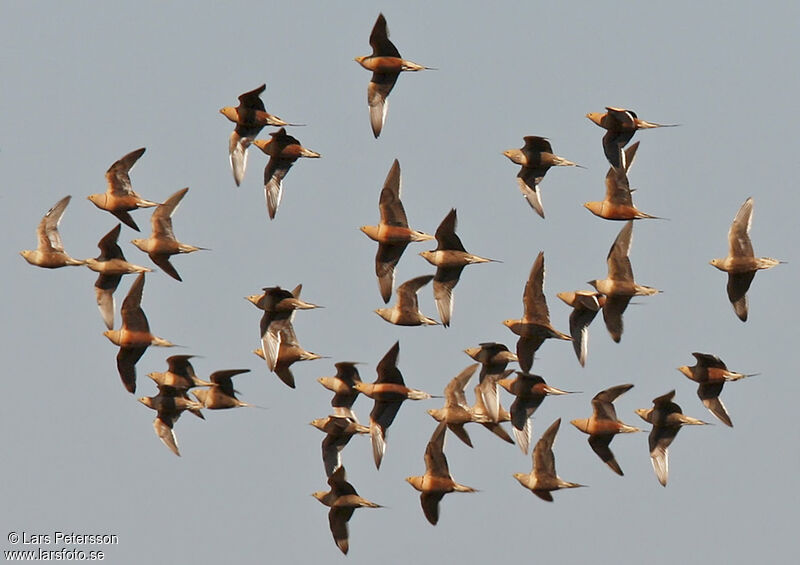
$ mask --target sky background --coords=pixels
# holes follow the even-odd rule
[[[120,544],[102,547],[111,563],[325,562],[408,563],[509,561],[650,563],[788,561],[796,555],[798,511],[797,363],[789,359],[797,340],[797,194],[798,6],[795,2],[751,3],[672,2],[663,8],[641,3],[462,2],[457,4],[352,2],[322,7],[300,2],[141,2],[112,7],[104,3],[7,2],[0,23],[0,124],[0,251],[5,278],[0,353],[6,367],[3,381],[0,546],[11,550],[5,532],[116,533]],[[556,417],[564,418],[554,449],[559,475],[590,488],[558,492],[550,505],[523,489],[511,474],[530,471],[531,459],[478,426],[470,428],[474,450],[448,435],[446,453],[454,479],[481,492],[445,496],[436,528],[424,520],[417,492],[402,479],[424,472],[423,451],[436,423],[424,412],[443,400],[406,402],[389,431],[382,469],[375,470],[368,437],[355,437],[342,454],[349,479],[361,495],[387,508],[357,510],[350,524],[350,555],[340,555],[328,528],[327,509],[309,495],[327,489],[318,431],[307,423],[330,412],[330,393],[313,381],[333,373],[336,360],[358,361],[363,380],[374,381],[377,361],[400,339],[399,367],[409,386],[436,394],[471,361],[461,350],[486,341],[517,342],[501,320],[521,317],[523,287],[537,252],[545,252],[545,290],[554,327],[567,332],[569,309],[555,295],[606,275],[606,252],[623,224],[597,219],[580,205],[604,195],[603,131],[583,116],[608,105],[634,109],[643,119],[682,127],[636,133],[641,145],[630,175],[637,207],[670,220],[637,222],[631,256],[636,281],[665,291],[627,308],[622,343],[613,343],[599,318],[591,325],[588,366],[581,368],[568,342],[547,341],[532,368],[555,387],[583,393],[547,399],[533,417],[533,443]],[[35,229],[42,216],[60,197],[73,195],[60,227],[66,250],[76,258],[96,257],[96,243],[117,221],[85,199],[105,189],[104,172],[119,157],[143,145],[148,149],[131,173],[134,191],[160,202],[184,186],[191,187],[174,217],[175,234],[183,241],[213,250],[173,258],[183,284],[157,272],[147,276],[142,304],[154,333],[185,347],[149,350],[139,362],[136,397],[124,391],[94,298],[95,274],[82,267],[50,271],[29,266],[17,253],[36,245]],[[503,262],[466,268],[457,287],[452,327],[399,328],[371,312],[382,305],[374,272],[375,245],[357,227],[378,222],[378,194],[394,157],[401,162],[404,206],[412,227],[431,234],[452,206],[458,208],[458,233],[468,251]],[[662,489],[651,468],[646,433],[618,437],[611,445],[626,476],[612,474],[568,420],[588,417],[594,393],[628,381],[636,386],[615,403],[622,421],[649,429],[632,411],[674,388],[685,413],[716,425],[683,429],[671,448],[669,486]],[[298,161],[286,178],[276,220],[268,221],[262,182],[266,157],[252,147],[244,183],[235,188],[226,149],[232,126],[217,110],[266,81],[266,109],[288,121],[308,125],[288,130],[323,158]],[[134,398],[156,393],[145,373],[164,370],[167,355],[192,353],[201,378],[218,369],[250,368],[234,381],[242,399],[266,408],[208,412],[206,422],[186,415],[175,425],[183,457],[172,455],[152,431],[153,413]],[[260,313],[242,298],[267,286],[293,287],[302,282],[304,298],[326,308],[297,314],[295,328],[304,348],[331,358],[295,364],[296,391],[284,386],[255,355]],[[738,321],[725,294],[726,275],[707,263],[727,253],[727,230],[747,196],[755,197],[752,237],[756,254],[789,261],[754,278],[748,323]],[[380,10],[403,57],[439,70],[400,75],[380,139],[372,139],[365,96],[370,75],[352,57],[369,54],[368,36]],[[516,187],[517,168],[500,153],[521,145],[524,135],[548,136],[556,153],[587,168],[552,169],[542,183],[545,221],[531,211]],[[693,363],[692,351],[717,354],[735,371],[761,375],[726,386],[722,396],[735,425],[731,430],[714,419],[676,367]],[[411,244],[397,267],[397,283],[434,271],[417,253],[434,245]],[[120,241],[128,261],[153,266],[128,240],[139,236],[123,225]],[[436,318],[431,288],[420,292],[421,311]],[[360,397],[353,408],[365,424],[373,402]],[[125,277],[116,294],[118,308],[134,277]],[[150,211],[133,213],[146,232]]]

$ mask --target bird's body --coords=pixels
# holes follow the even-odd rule
[[[588,327],[605,304],[606,297],[595,291],[571,291],[556,294],[560,299],[573,308],[569,318],[570,328],[570,334],[572,338],[575,352],[581,366],[585,366],[588,350]]]
[[[552,492],[559,489],[581,487],[585,485],[565,481],[556,474],[554,455],[552,449],[556,435],[560,426],[561,419],[559,418],[544,432],[534,448],[532,457],[533,465],[530,473],[517,473],[513,476],[526,488],[530,489],[537,497],[549,502],[553,502]]]
[[[515,334],[520,336],[517,343],[516,351],[520,366],[523,372],[528,372],[532,366],[535,353],[546,339],[553,338],[571,341],[571,337],[555,329],[550,323],[549,312],[543,290],[545,273],[544,264],[544,255],[541,251],[535,260],[523,293],[524,314],[522,319],[508,319],[502,322],[507,327]]]
[[[220,113],[236,125],[229,139],[229,159],[236,185],[239,186],[244,177],[247,161],[247,149],[262,129],[267,126],[276,127],[282,127],[292,125],[266,111],[265,106],[260,97],[267,85],[263,84],[255,89],[242,94],[238,97],[239,103],[236,107],[227,106],[220,109]]]
[[[129,227],[137,231],[140,229],[129,213],[139,208],[154,207],[159,203],[144,199],[133,191],[129,175],[130,171],[138,160],[145,153],[145,148],[140,148],[127,154],[114,163],[106,172],[107,190],[103,193],[93,194],[87,197],[97,207],[102,210],[108,211]]]
[[[301,284],[291,291],[283,289],[279,286],[263,288],[263,294],[247,296],[246,299],[264,312],[260,321],[260,332],[263,356],[270,371],[276,371],[282,342],[286,336],[289,345],[299,347],[292,323],[294,312],[299,309],[303,310],[318,308],[319,306],[300,299]],[[288,362],[292,356],[303,356],[299,349],[294,350],[284,349],[284,361]],[[287,382],[289,375],[284,374],[288,378],[283,382]]]
[[[727,294],[737,316],[743,323],[748,317],[748,306],[747,293],[757,271],[774,267],[783,261],[767,257],[755,257],[750,235],[753,210],[753,200],[751,196],[743,203],[732,223],[728,233],[729,247],[728,257],[712,259],[709,263],[718,269],[728,273]]]
[[[146,239],[135,239],[131,242],[143,252],[147,253],[151,260],[166,273],[175,280],[182,281],[181,277],[168,259],[173,255],[184,253],[189,253],[206,249],[180,242],[175,237],[172,224],[172,216],[177,209],[181,201],[188,191],[188,187],[176,192],[163,203],[158,205],[151,218],[151,236]]]
[[[249,372],[249,369],[239,369],[235,370],[224,370],[216,371],[208,377],[213,385],[207,388],[199,388],[192,390],[192,393],[202,405],[204,408],[213,410],[252,406],[251,404],[243,402],[236,397],[236,392],[233,387],[232,378],[236,375]]]
[[[515,379],[500,379],[497,384],[516,397],[510,408],[510,412],[512,427],[518,445],[524,454],[528,452],[532,430],[530,418],[547,395],[562,395],[571,393],[547,385],[542,377],[523,372],[517,370]]]
[[[609,388],[597,394],[592,400],[593,413],[589,419],[577,419],[570,421],[576,428],[590,436],[588,441],[594,452],[616,473],[622,477],[623,473],[621,469],[609,447],[611,441],[616,434],[637,432],[642,430],[625,424],[617,418],[615,409],[613,404],[614,400],[632,388],[630,383]]]
[[[407,281],[399,286],[396,293],[397,297],[397,302],[393,307],[377,309],[375,311],[381,318],[392,324],[403,326],[438,325],[437,321],[422,314],[419,309],[418,298],[417,294],[420,288],[429,282],[435,277],[432,275],[424,275]]]
[[[322,442],[322,455],[327,476],[331,476],[342,465],[341,458],[341,452],[353,436],[359,434],[369,434],[369,428],[360,424],[354,419],[348,416],[338,415],[332,415],[327,417],[313,420],[310,424],[326,434]]]
[[[115,304],[113,294],[121,281],[122,275],[136,273],[151,272],[151,269],[143,267],[127,262],[122,251],[117,242],[121,228],[121,224],[118,225],[105,235],[97,244],[101,254],[96,258],[84,260],[86,265],[90,270],[100,273],[95,283],[96,300],[103,319],[108,329],[113,329]]]
[[[370,414],[370,432],[373,450],[373,455],[377,468],[379,468],[384,454],[386,445],[385,440],[387,430],[394,420],[403,402],[408,399],[413,400],[431,399],[431,395],[423,391],[406,387],[401,373],[397,367],[397,360],[399,352],[399,342],[396,342],[381,360],[376,369],[378,376],[375,383],[355,382],[353,388],[359,392],[373,399],[374,403],[373,409]]]
[[[620,108],[606,107],[606,113],[590,113],[585,116],[594,123],[607,131],[602,142],[605,155],[610,164],[617,169],[625,169],[626,153],[622,150],[632,138],[635,132],[640,129],[649,129],[663,127],[674,127],[676,124],[660,124],[641,120],[634,111]]]
[[[420,232],[409,227],[407,217],[401,199],[401,174],[399,162],[395,159],[385,180],[379,199],[380,223],[375,226],[361,226],[360,230],[371,239],[378,242],[378,249],[375,259],[375,269],[381,295],[385,303],[389,302],[394,284],[395,268],[408,244],[412,242],[430,240],[433,236]]]
[[[548,170],[554,166],[566,166],[581,167],[575,163],[554,154],[550,142],[545,138],[537,136],[524,136],[525,145],[521,148],[507,150],[502,153],[514,163],[521,166],[517,179],[520,190],[529,204],[541,218],[545,218],[539,186]]]
[[[69,195],[60,200],[47,212],[38,225],[37,230],[37,249],[20,251],[20,255],[31,265],[52,269],[67,266],[74,266],[83,265],[85,261],[73,259],[65,251],[58,227],[62,216],[71,199]]]
[[[427,412],[437,421],[443,423],[468,446],[472,448],[472,443],[464,425],[471,422],[476,422],[481,419],[475,413],[466,401],[465,390],[466,385],[477,369],[477,363],[466,368],[449,382],[444,391],[445,401],[444,407],[440,409],[431,409]]]
[[[427,445],[424,458],[426,467],[425,475],[407,477],[406,481],[421,493],[420,498],[423,511],[425,516],[432,525],[436,525],[439,517],[439,503],[445,494],[453,492],[476,492],[473,488],[455,482],[450,473],[446,457],[444,453],[445,438],[447,427],[446,423],[440,423],[434,431]]]
[[[320,158],[320,154],[302,146],[298,140],[287,133],[283,127],[276,132],[272,133],[270,140],[256,139],[252,143],[270,157],[264,171],[265,198],[270,219],[274,219],[282,197],[282,182],[292,166],[299,158]]]
[[[354,487],[346,479],[345,467],[340,466],[328,477],[329,491],[319,491],[311,494],[319,501],[330,508],[328,516],[329,520],[329,526],[336,544],[343,553],[347,554],[349,547],[349,536],[348,523],[355,509],[364,507],[377,508],[381,506],[358,495]]]
[[[680,406],[672,401],[675,395],[674,390],[653,400],[653,407],[648,409],[639,409],[635,411],[642,419],[653,425],[649,437],[649,447],[652,465],[660,484],[666,486],[668,478],[668,448],[683,425],[706,425],[707,423],[683,414]]]
[[[190,361],[195,356],[189,355],[174,355],[167,358],[168,370],[165,372],[152,372],[147,375],[159,386],[166,386],[178,390],[185,391],[191,388],[202,386],[213,386],[213,383],[198,378]]]
[[[180,395],[166,394],[162,392],[153,397],[142,397],[138,399],[141,403],[157,412],[153,425],[155,433],[161,440],[175,455],[180,456],[178,444],[173,428],[182,412],[188,410],[198,413],[203,405]]]
[[[732,422],[722,401],[719,397],[725,383],[731,381],[735,381],[755,375],[731,372],[719,357],[709,354],[695,352],[691,354],[696,358],[696,364],[692,366],[682,366],[677,369],[688,378],[699,384],[697,393],[703,404],[712,414],[729,427],[733,427]]]
[[[437,241],[437,249],[430,251],[424,251],[419,254],[437,268],[433,281],[434,296],[442,325],[448,327],[452,316],[453,306],[453,290],[458,282],[462,271],[465,266],[470,264],[492,262],[494,261],[467,252],[455,231],[457,222],[456,211],[454,207],[443,220],[435,232],[435,237]]]
[[[298,342],[293,327],[291,323],[285,323],[280,330],[281,341],[279,345],[277,357],[275,363],[274,371],[281,381],[291,388],[296,388],[294,376],[290,368],[295,362],[320,359],[322,356],[306,350]],[[262,347],[253,352],[262,359],[266,359]]]
[[[640,142],[637,142],[626,149],[624,153],[626,157],[624,167],[618,168],[610,167],[605,178],[606,193],[603,201],[585,202],[584,207],[597,216],[605,219],[621,221],[641,219],[658,219],[660,218],[642,212],[633,205],[632,194],[627,174],[634,160]]]
[[[141,272],[130,288],[123,302],[121,310],[122,323],[119,330],[108,330],[103,333],[111,342],[120,347],[116,360],[119,373],[125,387],[130,393],[134,393],[136,386],[136,372],[135,365],[149,346],[172,347],[172,343],[151,333],[147,319],[141,307],[141,302],[145,279],[145,274]]]
[[[653,295],[662,291],[635,283],[629,256],[632,238],[633,221],[629,220],[620,231],[610,249],[607,257],[608,275],[606,279],[589,281],[588,284],[592,285],[598,292],[606,296],[606,301],[602,308],[605,324],[614,341],[619,343],[623,330],[622,316],[632,297],[642,295]]]
[[[508,350],[504,344],[493,342],[485,342],[476,347],[465,349],[464,352],[477,362],[481,363],[481,370],[479,376],[479,383],[475,389],[476,400],[473,410],[477,409],[488,417],[489,422],[481,422],[496,433],[497,428],[489,424],[509,420],[502,420],[500,415],[503,410],[500,404],[497,388],[498,379],[504,378],[514,371],[506,372],[507,363],[519,361],[517,355]]]
[[[355,384],[362,381],[354,362],[341,361],[334,364],[337,371],[336,375],[329,377],[321,377],[317,379],[322,386],[335,393],[331,401],[331,406],[335,409],[349,416],[356,422],[359,422],[352,410],[352,407],[359,393],[355,388]]]
[[[354,59],[364,68],[372,72],[372,77],[368,87],[368,102],[372,130],[375,138],[379,136],[385,121],[388,104],[387,98],[394,86],[400,73],[406,71],[413,71],[430,70],[430,68],[402,58],[398,50],[390,40],[386,21],[384,15],[380,13],[373,27],[369,40],[373,52],[368,56],[359,56]]]

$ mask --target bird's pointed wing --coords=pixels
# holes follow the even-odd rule
[[[289,367],[276,367],[274,372],[279,378],[282,382],[291,388],[296,388],[295,380],[294,376]]]
[[[553,153],[551,143],[546,138],[538,136],[523,136],[524,143],[523,152],[533,152],[540,153],[544,152],[549,153]]]
[[[523,166],[517,176],[518,183],[520,190],[529,204],[536,212],[540,217],[545,218],[539,185],[548,169],[536,168],[531,168]]]
[[[99,275],[95,285],[96,301],[100,312],[106,326],[110,331],[113,327],[115,304],[113,293],[121,279],[121,275]]]
[[[156,434],[161,440],[175,455],[180,456],[180,454],[177,439],[174,433],[173,426],[174,420],[169,419],[159,416],[154,419],[153,426]]]
[[[263,101],[260,99],[260,95],[265,91],[266,85],[264,83],[258,87],[242,94],[238,97],[239,103],[239,108],[244,109],[253,109],[262,111],[266,111]]]
[[[666,486],[668,478],[668,448],[679,431],[680,427],[653,427],[649,436],[649,445],[652,464],[655,472],[659,481],[662,486]]]
[[[141,302],[145,278],[145,273],[140,273],[131,286],[124,300],[121,308],[122,324],[128,329],[134,331],[149,332],[149,325],[146,317],[141,307]]]
[[[397,304],[399,309],[404,310],[419,311],[417,291],[432,280],[434,275],[423,275],[409,280],[400,285],[397,289]]]
[[[447,428],[446,423],[442,422],[435,429],[427,445],[424,458],[426,466],[426,472],[435,477],[450,478],[448,463],[443,451],[444,447]]]
[[[272,157],[269,160],[264,172],[265,196],[268,212],[270,219],[274,219],[282,197],[282,181],[291,167],[293,162],[292,160]]]
[[[395,159],[386,178],[384,185],[380,194],[379,203],[381,222],[389,225],[403,227],[408,227],[408,223],[405,211],[401,201],[401,174],[399,160]]]
[[[623,168],[610,167],[605,179],[606,193],[605,199],[615,205],[622,206],[633,206],[632,200],[631,191],[627,174]]]
[[[612,403],[620,396],[632,388],[633,384],[624,384],[608,388],[598,393],[593,397],[592,402],[595,417],[605,419],[616,421],[617,419],[615,408]]]
[[[749,234],[750,228],[752,222],[753,204],[753,200],[751,196],[742,205],[732,223],[728,233],[729,245],[729,255],[732,257],[754,257],[754,253]]]
[[[329,477],[327,482],[331,488],[332,493],[338,496],[349,494],[355,494],[356,492],[354,488],[346,479],[346,472],[343,466],[335,470]]]
[[[597,310],[579,307],[574,309],[569,317],[570,333],[573,340],[573,347],[581,365],[584,366],[588,352],[588,327],[597,314]]]
[[[406,248],[408,244],[404,243],[393,244],[379,243],[375,259],[376,270],[381,296],[385,303],[389,303],[394,285],[395,275],[395,268]]]
[[[534,262],[527,282],[526,283],[523,296],[524,314],[524,318],[525,322],[532,322],[543,323],[549,325],[549,313],[543,289],[545,275],[544,258],[544,253],[540,252]]]
[[[214,372],[208,377],[209,381],[216,384],[221,392],[229,396],[235,397],[235,392],[232,382],[233,377],[239,374],[250,372],[250,369],[232,369],[230,370],[219,370]]]
[[[175,280],[182,281],[182,278],[174,266],[170,261],[170,255],[162,254],[149,254],[151,260],[164,272]]]
[[[398,73],[376,73],[372,74],[372,78],[368,85],[368,104],[370,112],[370,121],[373,133],[376,138],[380,135],[384,124],[388,108],[388,97],[396,82],[398,77]]]
[[[517,342],[516,351],[520,368],[524,371],[529,371],[533,363],[535,353],[545,340],[544,336],[527,337],[520,337]]]
[[[112,194],[121,196],[134,194],[132,188],[129,176],[129,172],[138,160],[145,152],[145,147],[133,151],[127,154],[112,164],[107,171],[105,176],[108,184],[107,191]]]
[[[176,192],[165,201],[157,206],[151,217],[152,235],[156,237],[163,237],[175,239],[172,226],[172,216],[177,209],[181,201],[189,189],[186,187]]]
[[[515,400],[510,409],[512,429],[518,445],[524,453],[528,453],[532,431],[532,425],[527,411],[519,400]]]
[[[464,369],[448,383],[444,390],[445,397],[447,406],[457,406],[468,407],[465,394],[465,388],[467,384],[476,371],[479,364],[475,363]]]
[[[493,433],[503,440],[509,443],[513,444],[514,442],[511,438],[499,423],[482,423],[482,425],[488,429]]]
[[[449,326],[453,310],[453,290],[458,282],[464,266],[448,268],[439,267],[436,272],[433,285],[434,297],[441,321],[445,328]]]
[[[755,271],[741,273],[729,273],[727,286],[726,288],[729,300],[732,304],[736,314],[742,321],[746,321],[748,316],[748,302],[746,294],[755,276]]]
[[[338,362],[334,364],[337,371],[336,377],[340,380],[351,386],[356,382],[362,382],[355,362]]]
[[[633,282],[633,274],[629,256],[632,237],[633,221],[630,219],[620,231],[610,249],[607,257],[608,273],[608,277],[613,280]]]
[[[108,260],[116,258],[122,259],[124,260],[123,252],[117,242],[121,228],[121,224],[118,224],[104,236],[100,240],[97,245],[100,251],[100,255],[97,260]]]
[[[438,523],[439,515],[439,503],[443,498],[445,493],[439,492],[423,492],[420,496],[421,504],[425,517],[432,525],[436,525]]]
[[[560,425],[561,419],[559,418],[544,432],[534,448],[533,455],[533,468],[537,476],[556,478],[555,459],[552,449],[554,441]]]
[[[385,438],[386,432],[395,418],[401,406],[402,402],[393,402],[375,401],[374,407],[370,414],[370,433],[372,442],[374,461],[379,469],[385,450]]]
[[[448,429],[454,434],[463,442],[469,447],[473,447],[470,436],[469,435],[463,424],[449,424]]]
[[[337,468],[341,467],[341,458],[340,454],[343,447],[342,436],[336,436],[329,434],[323,439],[321,446],[323,461],[327,476],[330,477]],[[349,441],[349,436],[346,437]]]
[[[672,401],[675,395],[675,389],[669,392],[654,399],[653,400],[654,407],[659,408],[664,408],[674,403]]]
[[[138,232],[140,230],[138,226],[129,212],[124,210],[116,210],[111,212],[114,216],[126,225],[131,228]]]
[[[404,385],[403,377],[397,366],[397,360],[399,353],[399,341],[394,344],[379,362],[376,369],[378,376],[375,383],[388,383]]]
[[[72,197],[68,195],[57,202],[45,215],[40,222],[37,231],[39,245],[38,246],[40,250],[51,251],[64,251],[62,240],[58,230],[58,226],[65,210]]]
[[[714,355],[697,352],[693,352],[692,354],[695,358],[699,367],[727,369],[727,367],[723,361],[718,357]]]
[[[348,523],[354,512],[355,508],[351,507],[334,507],[330,509],[328,516],[330,529],[336,544],[343,553],[347,555],[349,548],[349,540]]]
[[[724,382],[718,382],[716,383],[701,383],[698,388],[697,394],[706,408],[716,417],[726,425],[732,428],[732,422],[726,409],[719,396],[723,388]]]
[[[608,130],[604,136],[602,142],[604,153],[609,163],[614,167],[624,170],[626,166],[625,162],[626,156],[622,149],[630,140],[634,136],[634,131]]]
[[[638,141],[631,145],[624,150],[625,160],[624,169],[626,173],[629,171],[634,161],[640,142]]]
[[[466,252],[466,251],[460,239],[455,232],[457,224],[457,216],[456,209],[452,208],[445,218],[442,220],[435,233],[435,237],[438,243],[437,250],[456,250]]]
[[[194,355],[172,355],[166,359],[169,371],[186,379],[191,380],[197,376],[191,364],[190,359],[194,357]]]
[[[529,449],[532,432],[532,425],[530,420],[526,420],[522,429],[519,429],[512,425],[512,431],[516,440],[517,445],[519,446],[523,453],[527,454]]]
[[[590,436],[588,441],[592,449],[600,458],[606,464],[616,473],[621,476],[624,474],[616,460],[614,455],[609,446],[612,439],[613,439],[613,435],[601,435],[599,436]]]
[[[234,130],[231,135],[229,141],[229,160],[235,183],[238,187],[241,183],[245,174],[248,156],[248,147],[253,139],[246,137],[242,137],[238,131]]]
[[[148,346],[142,347],[121,347],[116,357],[116,361],[120,377],[125,387],[130,393],[134,393],[136,388],[136,372],[135,365],[145,352]]]
[[[499,396],[497,388],[497,375],[487,375],[482,382],[477,385],[475,389],[476,403],[485,410],[489,417],[494,422],[499,422],[500,408]]]
[[[620,108],[610,107],[606,107],[608,115],[618,122],[614,129],[627,128],[631,128],[635,127],[635,119],[637,118],[637,114],[631,110]]]
[[[290,323],[288,319],[284,320],[270,320],[269,312],[265,312],[264,316],[262,316],[260,327],[261,331],[261,336],[262,350],[269,369],[274,372],[277,363],[280,346],[282,339],[281,329],[283,325]]]
[[[373,50],[372,56],[383,56],[400,58],[400,53],[394,45],[389,39],[389,33],[386,20],[381,12],[376,20],[370,35],[369,42]]]

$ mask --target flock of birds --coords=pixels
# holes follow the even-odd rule
[[[635,283],[629,255],[635,219],[658,219],[635,208],[628,176],[640,143],[627,146],[637,130],[665,126],[640,120],[632,110],[608,107],[605,113],[589,113],[586,117],[606,131],[601,146],[610,165],[605,181],[605,199],[584,206],[600,218],[625,222],[607,254],[608,276],[588,282],[594,289],[558,293],[558,297],[574,309],[569,318],[569,335],[552,326],[544,291],[544,252],[537,255],[523,291],[523,318],[502,321],[518,337],[514,353],[501,343],[484,343],[464,350],[475,362],[451,380],[444,391],[444,407],[427,411],[438,423],[425,449],[425,474],[406,478],[420,494],[424,515],[434,526],[439,518],[439,504],[446,493],[475,491],[453,480],[444,451],[447,429],[471,448],[472,441],[464,425],[478,422],[506,442],[515,443],[527,454],[532,440],[531,417],[546,396],[570,394],[547,384],[542,377],[531,373],[535,354],[548,338],[571,341],[582,367],[588,355],[588,327],[600,311],[613,341],[622,340],[624,312],[633,297],[658,294],[660,290]],[[333,393],[331,414],[310,423],[326,434],[322,442],[322,457],[330,489],[312,494],[329,508],[330,528],[338,548],[346,554],[349,547],[348,522],[356,508],[379,506],[358,495],[346,477],[341,452],[355,434],[370,434],[375,465],[379,469],[385,453],[387,432],[404,401],[433,398],[429,393],[407,387],[398,366],[399,340],[377,364],[377,380],[373,383],[362,382],[355,362],[335,362],[336,375],[317,380]],[[409,243],[436,239],[436,249],[419,253],[436,268],[436,273],[413,278],[397,286],[394,306],[374,310],[383,319],[398,326],[449,325],[453,314],[453,292],[466,265],[494,261],[467,252],[456,232],[456,208],[450,209],[433,236],[410,228],[402,202],[400,162],[394,160],[379,196],[380,224],[359,228],[379,245],[374,263],[380,295],[388,304],[395,284],[394,270]],[[103,334],[119,348],[116,360],[120,378],[130,394],[136,391],[136,364],[150,346],[170,347],[174,344],[152,333],[141,305],[146,273],[152,269],[128,263],[119,245],[120,223],[98,241],[100,253],[95,259],[77,260],[66,253],[57,228],[71,197],[66,195],[51,208],[38,225],[38,249],[20,252],[30,264],[46,268],[84,265],[99,274],[95,284],[97,304],[107,329]],[[266,86],[239,95],[239,106],[221,108],[220,113],[236,124],[229,143],[230,164],[237,187],[245,176],[249,145],[254,145],[270,157],[263,173],[268,216],[274,218],[281,200],[283,180],[298,157],[317,158],[321,155],[304,147],[284,129],[293,125],[267,112],[260,97]],[[203,419],[203,410],[252,406],[238,399],[231,379],[249,369],[219,370],[203,380],[196,375],[188,354],[168,357],[166,371],[147,374],[158,386],[158,395],[138,399],[157,413],[153,426],[157,435],[176,455],[180,454],[173,426],[185,410]],[[129,172],[146,150],[142,147],[120,158],[106,171],[107,192],[87,197],[97,208],[110,212],[132,230],[140,231],[130,212],[153,206],[150,238],[132,240],[167,276],[182,280],[170,260],[171,256],[205,249],[179,242],[174,233],[171,219],[189,189],[183,188],[161,203],[143,199],[132,188]],[[291,364],[321,357],[300,347],[293,325],[295,312],[319,307],[300,298],[302,284],[290,291],[275,285],[246,298],[262,312],[260,323],[261,348],[254,351],[288,387],[296,387]],[[748,320],[747,292],[757,271],[778,265],[777,259],[755,257],[749,235],[754,201],[748,197],[734,219],[728,235],[729,255],[710,264],[728,274],[727,294],[740,321]],[[430,69],[403,59],[389,38],[385,18],[380,14],[370,35],[371,55],[354,59],[373,74],[367,90],[370,120],[375,138],[379,136],[386,120],[387,98],[401,72]],[[592,400],[592,416],[570,422],[587,437],[592,450],[616,475],[624,474],[609,445],[616,434],[642,431],[619,420],[613,402],[634,386],[622,383],[597,393]],[[650,425],[649,452],[658,481],[666,487],[668,476],[668,448],[683,425],[702,425],[707,423],[683,414],[673,390],[654,399],[652,408],[635,410]],[[545,217],[540,190],[544,176],[552,166],[580,166],[555,154],[548,140],[538,136],[525,136],[523,148],[504,151],[504,155],[521,167],[517,177],[521,193],[539,216]],[[752,375],[730,371],[716,355],[695,352],[696,365],[678,368],[686,377],[698,383],[698,396],[707,409],[728,427],[734,424],[719,397],[725,383]],[[561,422],[560,417],[547,428],[533,448],[531,471],[513,476],[535,495],[550,502],[555,490],[583,486],[558,477],[552,448]],[[124,274],[138,274],[121,305],[121,329],[114,329],[115,292]],[[439,321],[420,313],[417,293],[432,280]],[[368,426],[361,425],[352,408],[360,393],[374,400]],[[474,404],[467,401],[464,388],[480,366]],[[508,412],[500,403],[499,387],[515,397]],[[267,140],[256,137],[266,126],[279,127]],[[501,424],[510,422],[514,440]],[[506,368],[516,361],[519,372]]]

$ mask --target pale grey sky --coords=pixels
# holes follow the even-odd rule
[[[636,133],[641,145],[630,178],[638,208],[670,220],[636,223],[631,259],[637,282],[664,290],[627,309],[622,343],[613,343],[599,318],[591,325],[588,366],[581,369],[568,342],[545,342],[532,369],[554,386],[583,393],[546,400],[534,416],[534,442],[556,417],[564,418],[554,449],[559,475],[590,488],[558,492],[550,505],[523,490],[511,474],[530,471],[530,457],[478,427],[470,429],[474,450],[450,436],[445,449],[454,479],[481,492],[446,496],[436,528],[424,520],[417,492],[402,479],[424,471],[423,452],[436,423],[424,412],[442,401],[406,402],[389,432],[383,466],[376,472],[367,438],[354,438],[342,454],[350,480],[361,494],[387,508],[358,510],[350,523],[350,563],[522,560],[562,563],[787,562],[796,554],[798,439],[794,402],[800,390],[789,358],[798,334],[796,190],[799,8],[793,2],[727,4],[675,2],[663,7],[634,3],[351,3],[321,8],[308,3],[141,2],[113,8],[106,4],[6,3],[0,23],[2,126],[0,133],[5,294],[0,354],[5,362],[0,533],[117,533],[119,545],[103,547],[109,563],[303,563],[344,561],[328,530],[327,509],[309,495],[326,487],[318,432],[307,423],[329,413],[330,394],[314,382],[340,360],[360,361],[362,379],[373,381],[378,360],[400,339],[399,367],[408,385],[436,394],[471,361],[461,350],[484,341],[517,342],[500,321],[522,315],[522,290],[537,252],[546,252],[546,292],[554,327],[567,332],[569,310],[555,295],[606,275],[606,254],[622,223],[599,220],[580,205],[604,195],[603,131],[583,116],[608,105],[635,109],[641,118],[682,127]],[[185,186],[191,187],[173,220],[179,239],[213,250],[174,258],[182,284],[158,272],[148,276],[142,302],[153,332],[186,347],[148,350],[138,365],[138,396],[156,393],[144,373],[163,370],[169,354],[195,354],[200,376],[222,368],[252,368],[235,380],[242,399],[267,408],[208,413],[206,422],[185,415],[176,426],[183,457],[172,455],[152,432],[153,413],[123,389],[94,299],[94,274],[82,267],[47,271],[27,265],[17,252],[35,246],[35,227],[47,209],[67,193],[74,196],[60,224],[65,247],[75,258],[95,257],[97,240],[117,223],[84,198],[105,188],[104,172],[117,158],[143,145],[148,149],[131,173],[135,191],[158,202]],[[356,228],[378,221],[378,193],[394,157],[402,165],[404,205],[412,227],[431,234],[451,207],[458,208],[458,233],[469,251],[504,262],[467,267],[456,290],[452,327],[397,328],[371,312],[382,305],[374,275],[375,245]],[[567,420],[589,416],[591,397],[601,389],[628,381],[636,386],[616,403],[619,416],[630,425],[644,424],[632,411],[674,388],[685,413],[716,425],[682,430],[670,450],[670,486],[661,488],[651,468],[646,434],[621,436],[611,445],[626,476],[609,471]],[[217,110],[265,81],[265,107],[287,121],[308,124],[288,131],[323,158],[298,162],[287,176],[277,219],[268,221],[261,182],[266,157],[252,149],[245,181],[235,188],[226,149],[232,126]],[[242,298],[272,284],[289,288],[303,282],[303,297],[326,308],[297,314],[295,328],[303,347],[331,358],[294,365],[297,390],[285,387],[257,357],[259,312]],[[729,224],[748,195],[756,200],[752,235],[755,252],[789,262],[757,275],[750,290],[750,321],[738,321],[725,295],[726,277],[707,262],[726,253]],[[439,70],[402,74],[391,96],[386,124],[378,141],[370,130],[365,90],[370,77],[352,58],[370,53],[368,36],[380,10],[403,57]],[[517,168],[500,153],[521,145],[524,134],[549,137],[555,152],[587,168],[550,170],[542,185],[546,220],[535,215],[516,189]],[[726,386],[722,395],[736,427],[717,423],[676,367],[693,362],[692,351],[718,354],[732,370],[761,375]],[[434,245],[411,244],[397,267],[397,282],[434,271],[417,253]],[[129,261],[150,266],[148,258],[127,242],[138,235],[123,225],[120,242]],[[437,315],[429,287],[419,293],[423,313]],[[365,423],[373,403],[361,397],[353,408]],[[135,220],[147,231],[149,211],[138,211]],[[117,305],[127,292],[132,276],[119,285]]]

